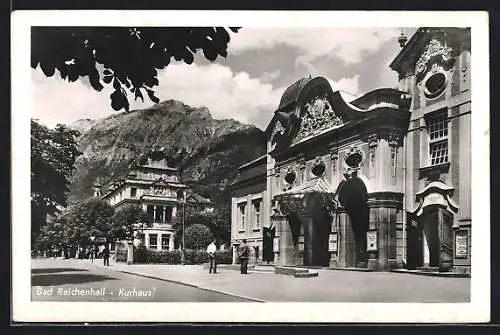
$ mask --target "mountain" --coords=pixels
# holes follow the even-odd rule
[[[84,134],[98,122],[98,120],[94,120],[90,119],[86,118],[88,119],[80,119],[68,125],[69,128],[79,131],[82,135]]]
[[[132,164],[136,163],[138,158],[155,144],[165,147],[169,155],[176,158],[183,182],[189,185],[198,193],[215,201],[216,206],[227,206],[230,202],[227,182],[236,167],[265,154],[265,140],[263,132],[257,128],[231,119],[221,120],[213,119],[207,107],[194,108],[174,100],[167,100],[149,108],[116,114],[98,121],[86,120],[75,124],[84,130],[79,142],[79,150],[83,153],[77,161],[69,195],[70,201],[77,201],[93,196],[93,185],[98,179],[102,182],[107,182],[113,179],[124,177]]]

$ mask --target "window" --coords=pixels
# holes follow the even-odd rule
[[[165,222],[171,222],[172,220],[172,207],[166,207],[165,216]]]
[[[261,200],[256,200],[254,201],[253,202],[253,213],[254,225],[254,229],[258,229],[260,228],[261,220]]]
[[[239,230],[242,231],[245,229],[245,220],[246,208],[246,204],[244,203],[238,205],[239,209]]]
[[[437,165],[449,162],[448,161],[448,128],[447,109],[430,115],[426,117],[427,129],[428,134],[429,138],[429,147],[430,165]]]
[[[137,188],[131,188],[130,191],[130,196],[132,197],[136,197],[137,195]]]
[[[157,249],[157,234],[150,234],[149,237],[149,248],[152,249]]]
[[[150,218],[154,220],[154,206],[152,205],[148,205],[147,208],[147,213]]]
[[[163,206],[156,206],[156,221],[159,222],[164,222],[163,219]]]
[[[170,235],[166,234],[162,234],[162,250],[169,250],[169,241]]]

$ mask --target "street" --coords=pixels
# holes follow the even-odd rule
[[[33,301],[60,301],[127,302],[251,302],[253,301],[225,294],[201,289],[184,285],[117,272],[106,268],[97,266],[87,262],[71,259],[38,259],[32,261],[31,280]],[[101,259],[94,261],[102,263]]]
[[[208,302],[223,301],[304,302],[470,302],[470,278],[442,278],[399,273],[317,270],[320,276],[309,278],[298,278],[266,272],[250,271],[248,275],[242,275],[237,271],[219,267],[217,275],[209,274],[208,269],[200,265],[185,265],[140,264],[130,265],[112,262],[110,267],[104,267],[102,259],[96,260],[94,264],[87,260],[42,259],[32,259],[32,299],[36,301],[122,301],[145,302]]]

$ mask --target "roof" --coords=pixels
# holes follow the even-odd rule
[[[288,87],[284,92],[281,98],[278,110],[281,110],[289,106],[297,101],[301,92],[304,87],[312,78],[311,76],[307,77],[304,77],[295,82]]]
[[[187,196],[187,198],[193,198],[197,203],[208,204],[212,204],[212,201],[197,194],[193,192],[190,192]]]
[[[390,88],[381,88],[371,91],[356,99],[349,103],[361,109],[370,109],[370,107],[383,103],[387,103],[391,104],[395,106],[400,106],[401,102],[402,94],[408,93],[396,89]]]
[[[262,159],[267,156],[263,156],[258,159],[245,165],[237,169],[237,174],[230,184],[232,186],[242,183],[250,181],[265,181],[267,174],[267,160]]]

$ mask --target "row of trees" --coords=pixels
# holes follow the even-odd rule
[[[150,217],[137,205],[127,205],[122,207],[115,211],[113,207],[103,200],[92,198],[77,204],[73,204],[52,220],[43,225],[36,241],[36,249],[47,250],[55,246],[59,246],[64,248],[89,245],[91,242],[91,236],[98,238],[105,238],[107,242],[118,240],[129,240],[133,238],[134,231],[137,223],[141,223],[146,227],[151,225],[152,221]]]
[[[104,238],[108,242],[119,240],[132,240],[138,230],[150,227],[152,223],[152,219],[140,206],[133,204],[124,205],[116,210],[105,201],[93,198],[70,206],[59,215],[42,226],[36,242],[35,248],[41,250],[49,250],[56,246],[63,249],[90,245],[92,236],[98,238]],[[230,233],[229,228],[230,224],[228,211],[216,211],[212,213],[199,213],[188,216],[185,221],[184,241],[186,249],[203,249],[215,238],[220,244],[228,243]],[[177,224],[176,229],[176,245],[182,240],[182,224]]]

